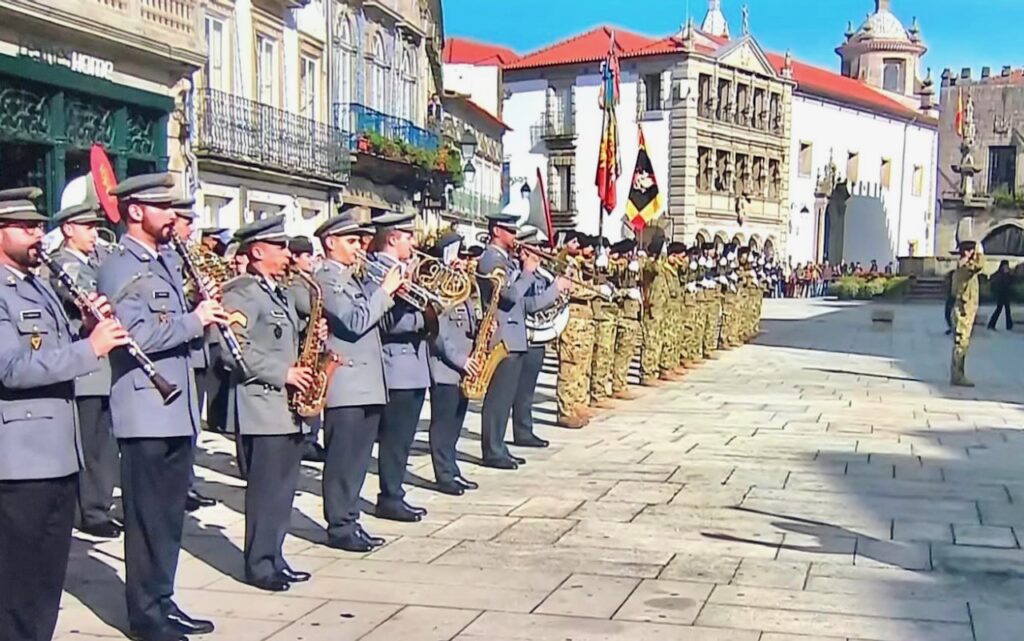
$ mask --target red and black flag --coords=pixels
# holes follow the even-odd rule
[[[662,213],[662,202],[652,163],[648,153],[643,131],[638,126],[639,138],[637,159],[631,182],[630,190],[626,207],[626,218],[636,232],[640,232]]]

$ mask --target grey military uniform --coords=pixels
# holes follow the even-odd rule
[[[437,337],[430,344],[430,365],[431,375],[429,440],[430,450],[435,479],[439,483],[453,483],[455,477],[462,477],[458,466],[456,446],[463,426],[468,405],[468,400],[459,388],[466,364],[472,352],[478,328],[478,322],[472,302],[468,301],[439,316]]]
[[[121,349],[110,354],[112,374],[111,407],[115,437],[122,438],[192,436],[198,433],[199,420],[189,343],[204,334],[200,318],[189,312],[183,293],[178,256],[169,250],[162,249],[155,255],[131,237],[126,237],[119,249],[104,262],[99,271],[99,291],[113,301],[119,319],[164,377],[183,392],[174,402],[166,405],[137,362]]]
[[[464,367],[472,351],[477,330],[478,321],[471,303],[466,301],[438,317],[438,336],[430,343],[430,373],[433,384],[459,385],[464,374]]]
[[[231,387],[230,402],[234,412],[236,429],[240,434],[263,435],[293,434],[300,431],[300,427],[288,405],[286,382],[288,370],[296,362],[299,346],[299,320],[291,296],[281,287],[273,289],[271,283],[263,278],[247,274],[228,281],[223,287],[223,305],[230,315],[232,327],[243,349],[243,355],[255,380],[248,383],[235,382]],[[228,362],[232,364],[229,350],[222,344],[222,352]]]

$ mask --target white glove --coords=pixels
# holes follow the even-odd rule
[[[642,250],[642,249],[638,251],[638,256],[642,257],[646,257],[648,255],[647,254],[646,250]]]
[[[729,284],[729,287],[730,291],[734,293],[738,291],[735,285],[731,284]]]
[[[632,288],[627,291],[627,295],[630,299],[638,301],[642,301],[642,296],[640,288]]]
[[[728,282],[727,278],[723,275],[722,275],[718,277],[718,282],[723,285],[727,285],[729,283]]]
[[[605,296],[609,298],[613,295],[613,290],[611,286],[607,284],[603,284],[599,287],[599,291]]]
[[[732,252],[727,255],[727,261],[732,262],[736,260],[736,252]]]
[[[691,260],[689,264],[689,268],[691,271],[695,271],[698,267],[698,262],[696,261]]]
[[[710,289],[714,287],[714,283],[711,279],[707,278],[706,278],[701,281],[701,286],[705,288],[706,289]]]
[[[628,266],[628,270],[635,273],[639,272],[640,268],[639,261],[634,259],[629,262]]]
[[[765,265],[765,262],[763,258],[759,258],[757,262],[758,265],[761,266]]]
[[[595,266],[602,269],[608,267],[608,257],[606,253],[602,252],[595,260]]]
[[[687,292],[691,293],[695,293],[698,289],[696,283],[692,282],[686,285],[686,288]]]
[[[719,265],[721,266],[725,266],[727,263],[727,261],[725,257],[721,257],[719,260]]]
[[[737,273],[732,271],[729,275],[729,279],[734,282],[737,282],[739,278]]]

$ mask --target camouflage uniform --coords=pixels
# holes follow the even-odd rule
[[[955,299],[953,313],[955,330],[951,366],[951,383],[955,385],[974,386],[965,376],[965,362],[970,343],[971,334],[979,303],[979,288],[978,275],[983,269],[984,259],[979,247],[971,258],[961,258],[957,270],[953,273],[951,291]]]
[[[665,262],[665,271],[667,282],[668,303],[663,328],[663,340],[659,363],[660,375],[664,378],[670,377],[679,365],[679,346],[681,338],[682,308],[681,290],[675,257],[669,257]]]
[[[571,418],[585,416],[585,408],[588,404],[590,393],[590,375],[594,350],[595,334],[591,301],[594,296],[593,292],[575,285],[570,292],[569,320],[558,340],[559,371],[556,389],[557,404],[559,417]],[[579,259],[575,257],[566,257],[566,261],[571,265],[579,266]]]
[[[642,311],[641,301],[630,295],[630,290],[638,293],[640,284],[639,263],[627,256],[615,262],[612,269],[612,274],[619,293],[619,311],[615,345],[615,352],[612,371],[612,394],[617,397],[627,394],[629,369],[642,335],[641,321]],[[629,269],[632,262],[637,270]]]
[[[590,386],[590,398],[591,404],[599,404],[610,397],[609,385],[615,352],[615,342],[618,320],[618,307],[615,302],[606,301],[596,295],[592,301],[593,314],[595,330],[594,350]],[[606,272],[601,278],[607,278]]]
[[[659,377],[661,353],[664,340],[663,327],[666,321],[668,305],[667,275],[663,259],[651,257],[645,260],[642,266],[645,305],[642,321],[643,347],[641,357],[641,380],[646,383]]]

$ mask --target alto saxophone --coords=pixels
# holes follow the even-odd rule
[[[326,349],[325,342],[319,338],[318,326],[324,316],[323,289],[316,280],[300,270],[296,269],[292,273],[307,284],[310,290],[310,316],[296,366],[310,369],[313,375],[313,383],[304,391],[295,390],[290,399],[290,406],[299,416],[307,418],[317,416],[324,410],[328,386],[334,371],[342,362],[339,355]]]
[[[492,296],[481,322],[468,363],[476,363],[476,374],[467,374],[460,383],[460,389],[469,400],[480,400],[485,396],[491,379],[498,365],[508,354],[508,349],[503,340],[492,349],[490,345],[498,327],[497,311],[500,297],[506,278],[505,270],[498,268],[485,277],[493,283]]]

